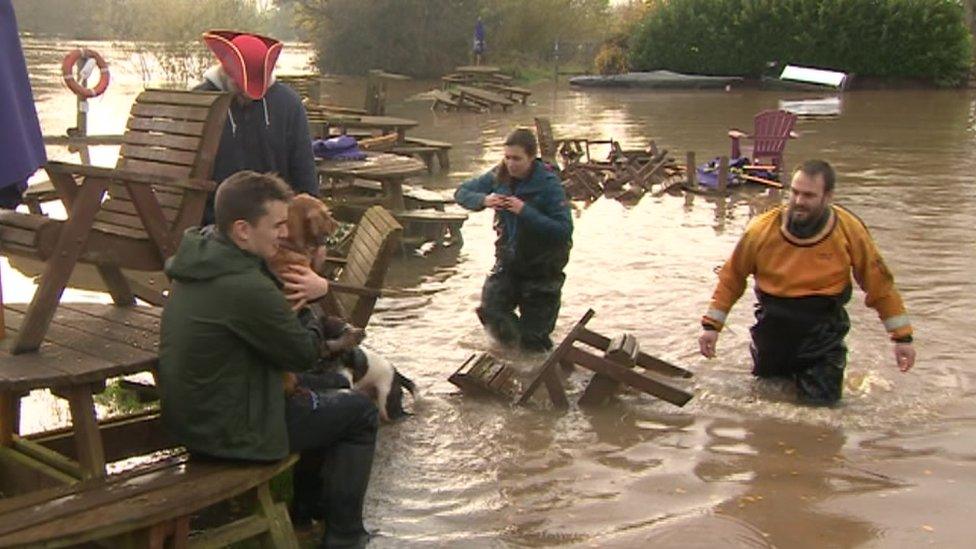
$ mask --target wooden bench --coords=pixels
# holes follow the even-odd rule
[[[515,102],[497,93],[472,86],[457,86],[456,91],[459,103],[472,103],[488,109],[496,107],[501,107],[503,111],[507,111],[509,107],[515,105]]]
[[[114,547],[186,547],[215,548],[257,537],[265,547],[294,548],[298,547],[284,503],[273,503],[268,481],[294,465],[297,455],[269,464],[188,459],[186,454],[168,458],[107,479],[85,481],[69,486],[57,487],[0,500],[0,546],[59,547],[94,542]],[[243,498],[250,510],[243,518],[190,535],[190,524],[193,515],[210,506],[237,496]]]
[[[344,260],[334,262],[339,263],[339,274],[323,302],[323,308],[330,314],[342,317],[348,322],[359,327],[366,327],[374,309],[377,298],[381,295],[384,280],[403,229],[390,212],[380,206],[373,206],[365,212],[357,225],[348,254]]]
[[[406,156],[410,156],[419,157],[426,165],[429,173],[433,173],[434,160],[435,156],[439,153],[439,149],[435,147],[431,147],[427,146],[406,144],[393,147],[389,149],[390,153]]]
[[[490,82],[486,82],[482,86],[491,91],[497,92],[505,96],[514,101],[518,101],[523,105],[527,104],[527,99],[533,93],[530,89],[522,87]]]
[[[45,269],[13,352],[37,350],[75,264],[79,262],[95,264],[116,305],[125,306],[135,304],[135,294],[121,270],[161,271],[165,260],[175,252],[185,229],[200,222],[208,195],[216,186],[210,179],[231,96],[223,93],[146,90],[138,96],[130,112],[116,169],[51,161],[45,168],[69,216],[64,222],[40,215],[8,211],[0,212],[0,251],[6,254],[18,254],[46,261]],[[157,304],[163,300],[161,295],[139,294],[141,298]]]
[[[431,92],[431,96],[434,101],[431,107],[433,111],[440,107],[447,111],[456,110],[466,110],[476,112],[482,112],[488,109],[479,104],[467,103],[460,101],[459,95],[450,93],[449,91],[436,90]]]
[[[447,237],[451,243],[464,243],[460,228],[468,217],[466,213],[460,212],[446,212],[428,209],[419,209],[399,212],[394,212],[394,216],[399,223],[407,228],[401,240],[408,244],[418,245],[428,242],[432,242],[436,245],[441,245]]]
[[[449,153],[452,148],[452,144],[447,142],[415,136],[409,136],[405,138],[405,143],[411,145],[415,145],[435,148],[439,165],[442,171],[447,171],[450,167]]]

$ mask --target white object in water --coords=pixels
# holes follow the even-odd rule
[[[788,111],[796,114],[800,116],[837,116],[841,114],[841,97],[825,97],[827,98],[800,100],[779,100],[779,109]]]
[[[780,75],[780,79],[829,86],[837,88],[843,88],[843,85],[847,78],[847,74],[842,72],[788,65],[786,65]]]

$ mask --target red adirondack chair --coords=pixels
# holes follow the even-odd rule
[[[778,169],[782,166],[784,150],[788,139],[799,137],[793,130],[797,117],[795,113],[783,110],[767,110],[757,114],[754,119],[754,132],[750,135],[736,129],[730,129],[728,134],[732,141],[732,148],[731,157],[736,159],[744,155],[740,144],[741,139],[749,139],[753,141],[753,147],[751,151],[747,151],[747,155],[755,164],[761,160],[767,160]]]

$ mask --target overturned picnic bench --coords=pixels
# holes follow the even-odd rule
[[[585,327],[596,313],[590,308],[535,372],[524,391],[519,391],[520,386],[512,369],[486,354],[469,358],[448,380],[463,389],[480,391],[510,399],[521,405],[528,404],[543,385],[546,389],[549,399],[556,408],[563,409],[568,407],[569,401],[559,373],[560,365],[570,372],[576,364],[595,372],[579,401],[580,406],[592,406],[604,404],[624,385],[682,407],[693,397],[691,393],[658,380],[647,374],[652,373],[674,378],[690,378],[693,374],[689,371],[640,351],[638,342],[632,335],[624,334],[611,339]],[[634,367],[640,367],[645,373],[636,371]]]
[[[16,353],[37,350],[62,293],[77,262],[95,264],[116,305],[127,306],[134,304],[136,294],[121,270],[162,271],[165,259],[174,254],[185,229],[200,222],[208,195],[216,186],[210,179],[216,152],[231,96],[223,93],[146,90],[137,97],[130,114],[117,165],[115,169],[50,161],[45,168],[69,216],[63,222],[40,214],[0,211],[0,252],[41,259],[47,264],[12,351]],[[152,303],[162,302],[162,296],[143,291],[138,296]]]

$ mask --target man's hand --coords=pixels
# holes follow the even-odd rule
[[[717,330],[710,330],[704,329],[699,338],[700,353],[707,358],[714,358],[716,353],[716,346],[719,334]]]
[[[486,208],[498,209],[502,209],[506,201],[506,196],[494,193],[486,195],[483,204]]]
[[[329,282],[306,266],[294,265],[280,275],[284,283],[284,291],[286,299],[291,302],[294,310],[300,309],[308,303],[317,300],[326,295],[329,289]]]
[[[506,196],[503,206],[503,209],[507,210],[517,215],[520,214],[524,206],[524,201],[514,196]]]
[[[914,366],[916,355],[916,351],[911,343],[895,343],[894,348],[894,353],[897,365],[902,372],[906,372]]]

